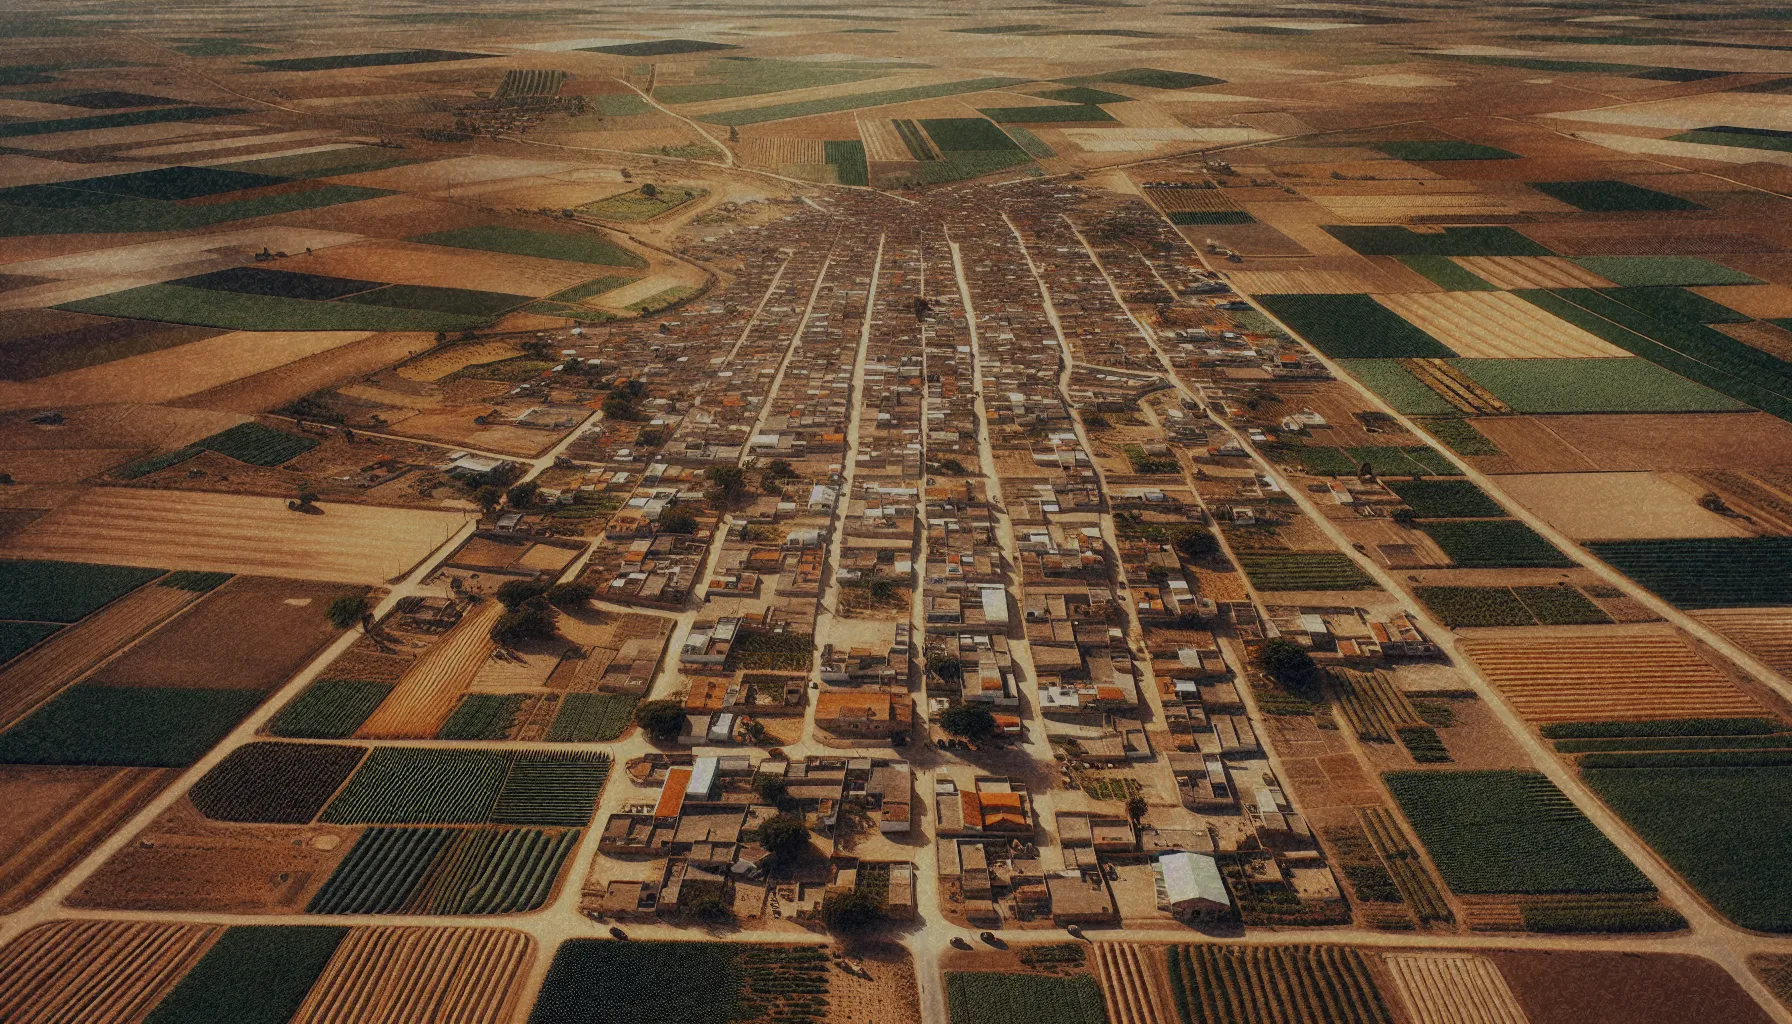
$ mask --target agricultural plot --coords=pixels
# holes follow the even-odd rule
[[[1448,257],[1440,256],[1406,256],[1397,258],[1402,264],[1448,291],[1495,291],[1496,286],[1483,279]]]
[[[535,955],[535,942],[528,934],[508,929],[374,927],[353,929],[338,947],[292,1020],[293,1024],[435,1024],[444,1020],[462,1024],[503,1024],[513,1013],[526,970]]]
[[[1253,585],[1259,589],[1275,591],[1326,591],[1379,589],[1371,577],[1366,574],[1346,555],[1334,553],[1247,553],[1240,553],[1238,560]]]
[[[1623,358],[1631,353],[1510,293],[1494,291],[1457,291],[1435,294],[1390,294],[1374,296],[1375,300],[1461,356],[1471,358]]]
[[[62,629],[59,624],[30,622],[0,622],[0,666],[34,647]]]
[[[507,737],[526,698],[525,694],[494,694],[478,693],[465,695],[437,733],[436,738],[448,740],[501,740]]]
[[[1415,162],[1518,159],[1519,154],[1495,147],[1454,140],[1414,140],[1410,141],[1389,141],[1375,144],[1373,148],[1397,159]]]
[[[32,203],[7,207],[8,217],[0,225],[0,236],[13,237],[43,234],[102,234],[120,232],[184,231],[247,219],[307,211],[392,195],[384,190],[346,185],[318,185],[301,190],[274,189],[243,198],[193,203],[119,197],[97,197],[71,205],[38,204],[51,190],[35,194]]]
[[[1104,84],[1122,84],[1169,90],[1177,90],[1224,84],[1226,80],[1192,73],[1146,68],[1133,68],[1087,75],[1056,79],[1060,83],[1071,86],[1088,86]]]
[[[579,211],[599,219],[620,222],[635,223],[649,220],[709,195],[706,189],[677,185],[654,186],[651,196],[644,191],[646,186],[608,197],[579,207]]]
[[[1672,540],[1595,542],[1587,545],[1590,550],[1624,574],[1677,607],[1693,609],[1783,605],[1792,604],[1792,537],[1751,537]]]
[[[284,1024],[289,1021],[347,933],[345,928],[307,926],[249,926],[228,928],[146,1019],[144,1024],[199,1024],[227,1020],[237,1024]]]
[[[665,104],[698,103],[833,85],[840,85],[884,77],[895,73],[902,65],[853,61],[797,61],[731,56],[709,61],[699,77],[714,80],[685,85],[655,85],[654,98]]]
[[[120,687],[84,683],[66,690],[0,736],[0,764],[83,765],[130,767],[186,767],[204,755],[260,703],[264,694],[253,690],[132,686]]]
[[[826,98],[698,115],[696,119],[707,123],[736,127],[820,114],[857,110],[928,99],[1001,89],[1012,85],[1025,84],[1028,79],[1004,77],[985,77],[965,80],[866,93],[856,93]]]
[[[1230,946],[1199,944],[1166,947],[1171,990],[1183,1020],[1195,1024],[1305,1024],[1316,1020],[1338,1024],[1391,1024],[1393,1018],[1361,954],[1349,947],[1329,945]],[[1015,1021],[1055,1019],[1048,1013],[1033,1018],[1007,1018]]]
[[[1706,286],[1762,284],[1760,279],[1705,258],[1693,256],[1584,256],[1571,258],[1571,262],[1620,286]]]
[[[234,170],[298,179],[306,179],[363,173],[406,165],[415,161],[394,155],[394,150],[379,147],[346,145],[338,148],[280,156],[243,158],[224,166]]]
[[[1720,125],[1712,125],[1667,137],[1669,141],[1752,149],[1773,152],[1792,152],[1792,133],[1770,129]]]
[[[557,883],[565,860],[578,841],[580,830],[547,831],[527,828],[372,828],[363,834],[305,909],[310,914],[393,914],[482,915],[527,912],[541,908]]]
[[[556,70],[532,69],[532,70],[508,70],[494,95],[495,100],[558,96],[568,77],[568,72]]]
[[[136,1024],[147,1014],[203,955],[219,929],[213,926],[143,922],[62,920],[33,927],[0,950],[0,1019],[37,1024],[65,1021],[87,1024]]]
[[[1750,322],[1753,318],[1683,287],[1623,287],[1603,290],[1602,294],[1664,323],[1693,326],[1706,324]]]
[[[1684,412],[1722,412],[1747,410],[1747,405],[1643,359],[1469,359],[1451,360],[1450,365],[1519,413],[1533,414]]]
[[[1416,1024],[1527,1024],[1528,1018],[1494,963],[1486,957],[1469,954],[1437,953],[1411,953],[1385,956],[1383,960]]]
[[[985,972],[946,972],[946,984],[951,1024],[1035,1024],[1043,1020],[1073,1024],[1106,1024],[1107,1019],[1101,990],[1094,978],[1082,973],[1065,977],[1039,974]]]
[[[0,560],[0,618],[58,623],[73,623],[163,574],[166,570],[71,562]]]
[[[1587,783],[1693,887],[1722,913],[1741,927],[1773,932],[1792,931],[1792,890],[1781,867],[1792,835],[1792,767],[1781,760],[1755,765],[1746,764],[1751,755],[1744,752],[1736,759],[1745,763],[1723,766],[1710,757],[1679,766],[1647,767],[1581,767]]]
[[[843,185],[864,186],[869,184],[867,156],[863,141],[854,140],[824,142],[824,163],[834,168],[838,182]]]
[[[270,71],[298,72],[396,66],[459,61],[490,58],[495,55],[431,49],[413,49],[411,50],[255,61],[248,63]]]
[[[1736,519],[1715,513],[1699,504],[1700,491],[1666,474],[1609,472],[1605,473],[1548,473],[1503,475],[1499,481],[1506,493],[1565,535],[1577,541],[1602,540],[1606,541],[1744,537],[1749,534]]]
[[[1543,774],[1523,771],[1417,771],[1388,773],[1384,779],[1450,888],[1460,894],[1630,894],[1655,892],[1648,880]]]
[[[509,767],[509,756],[498,752],[385,747],[376,750],[322,815],[324,822],[339,824],[370,823],[470,824],[486,821]]]
[[[278,737],[316,739],[342,739],[351,736],[393,689],[392,683],[334,679],[319,679],[283,708],[269,725],[269,732]]]
[[[1450,627],[1526,626],[1535,625],[1535,617],[1510,589],[1502,587],[1424,586],[1414,588],[1414,593],[1441,622]]]
[[[97,315],[244,331],[432,331],[459,330],[479,325],[481,317],[344,302],[330,302],[231,292],[169,284],[151,284],[63,304],[54,308]]]
[[[618,739],[632,723],[633,711],[639,699],[625,694],[573,693],[564,696],[546,738],[552,742],[605,742]]]
[[[590,822],[600,794],[610,771],[612,760],[607,753],[553,754],[525,752],[516,755],[491,809],[488,819],[499,823],[553,825],[581,827]]]
[[[487,226],[435,232],[412,237],[406,241],[423,244],[624,268],[643,269],[648,266],[646,260],[634,253],[594,236],[553,233],[506,227]]]
[[[120,127],[194,121],[238,115],[247,112],[243,109],[196,106],[177,106],[164,108],[126,111],[116,113],[37,121],[14,121],[0,124],[0,138],[13,138],[96,130]]]
[[[1426,522],[1420,526],[1444,552],[1456,566],[1464,568],[1572,568],[1576,563],[1523,523],[1516,520],[1492,520],[1463,522]]]
[[[1505,510],[1471,482],[1459,480],[1410,479],[1384,481],[1384,485],[1394,493],[1422,519],[1457,519],[1499,517],[1505,516]]]
[[[381,282],[326,277],[317,275],[244,266],[166,282],[175,286],[236,293],[327,301],[380,287]]]
[[[1615,180],[1597,181],[1532,182],[1529,187],[1584,211],[1595,212],[1628,212],[1701,210],[1705,207],[1674,195]]]
[[[254,743],[235,749],[191,788],[189,797],[202,814],[215,821],[304,824],[312,820],[359,764],[366,750],[358,747],[281,743]]]
[[[1296,333],[1332,358],[1349,359],[1419,357],[1440,358],[1456,355],[1453,350],[1366,295],[1277,294],[1257,297],[1267,310]]]
[[[713,942],[620,942],[572,938],[559,946],[528,1022],[532,1024],[690,1024],[767,1019],[812,1024],[826,1017],[831,973],[825,947],[814,945],[780,945]],[[1100,1021],[1100,994],[1096,990],[1094,1021]],[[705,984],[689,984],[692,978],[704,978]]]
[[[1439,233],[1417,232],[1398,226],[1324,226],[1325,231],[1361,255],[1370,256],[1554,256],[1550,250],[1508,227],[1463,227],[1445,228]]]
[[[1428,445],[1410,446],[1356,446],[1343,448],[1343,453],[1359,472],[1364,465],[1376,476],[1404,476],[1415,475],[1458,476],[1462,475],[1455,465]]]
[[[1367,386],[1398,412],[1409,415],[1432,416],[1453,416],[1461,410],[1415,376],[1396,359],[1372,359],[1340,359],[1339,364],[1344,370]]]
[[[1502,455],[1503,451],[1490,439],[1480,432],[1470,421],[1460,418],[1428,418],[1419,420],[1419,425],[1458,455],[1468,457]]]
[[[1618,636],[1537,638],[1528,640],[1464,640],[1460,647],[1523,718],[1534,723],[1653,720],[1708,716],[1761,716],[1763,708],[1677,636],[1657,634],[1638,634]]]
[[[1070,87],[1043,91],[1032,94],[1041,98],[1063,103],[1093,105],[1129,102],[1133,101],[1133,97],[1098,89],[1086,87]]]
[[[997,124],[1040,124],[1114,122],[1115,118],[1100,106],[1092,104],[1070,104],[1059,106],[1038,106],[987,108],[980,108],[981,113]]]
[[[196,442],[193,447],[214,452],[247,464],[270,467],[280,465],[313,449],[319,442],[314,438],[290,433],[251,422],[241,424]]]
[[[531,301],[530,296],[478,290],[394,284],[346,297],[342,301],[349,304],[457,315],[486,319],[492,318]]]
[[[741,48],[737,45],[690,39],[669,38],[583,48],[591,51],[617,56],[640,57],[669,56]]]

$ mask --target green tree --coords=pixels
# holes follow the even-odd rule
[[[705,895],[693,901],[684,908],[685,914],[690,918],[706,925],[719,925],[728,923],[734,919],[734,915],[728,903],[720,895]]]
[[[797,815],[789,813],[780,813],[764,822],[757,830],[757,841],[780,863],[787,863],[797,858],[809,848],[811,833],[803,819]]]
[[[874,898],[863,892],[855,890],[828,895],[824,898],[820,912],[822,921],[829,930],[841,934],[856,934],[871,928],[882,916],[882,909]]]
[[[659,532],[667,534],[690,535],[694,534],[698,527],[698,522],[692,514],[679,508],[670,506],[661,512],[658,522]]]
[[[980,704],[963,703],[949,708],[940,715],[940,724],[948,733],[974,741],[981,741],[996,733],[997,725],[994,716],[988,709]]]
[[[682,704],[676,700],[663,699],[643,702],[637,705],[634,714],[635,723],[653,739],[663,742],[675,741],[684,727],[685,714]]]
[[[338,597],[332,602],[327,611],[327,618],[336,629],[348,629],[360,622],[367,609],[367,600],[364,595]]]
[[[788,786],[782,777],[767,773],[756,774],[753,783],[753,788],[756,795],[763,801],[774,806],[782,807],[788,798]]]
[[[595,584],[581,581],[570,582],[555,584],[546,591],[547,600],[556,607],[569,611],[583,609],[596,593]]]
[[[528,481],[511,486],[507,493],[508,503],[514,508],[530,508],[535,505],[540,485],[534,481]]]
[[[544,596],[536,596],[525,601],[517,608],[501,616],[493,626],[490,634],[493,641],[501,645],[508,645],[531,639],[551,639],[557,635],[554,613]]]
[[[1183,556],[1191,561],[1198,561],[1219,554],[1220,548],[1218,540],[1210,530],[1197,526],[1189,526],[1179,532],[1175,540],[1175,547]]]
[[[546,594],[551,586],[545,580],[514,580],[503,583],[497,589],[494,596],[508,611],[515,611],[528,600]]]
[[[1135,850],[1142,849],[1143,836],[1141,826],[1142,820],[1148,809],[1148,805],[1142,795],[1134,795],[1127,801],[1126,812],[1135,836]]]
[[[713,466],[706,470],[706,477],[714,486],[716,495],[723,504],[737,500],[746,493],[746,474],[739,466]]]
[[[962,662],[958,658],[943,654],[933,654],[928,656],[926,664],[928,669],[944,681],[961,684],[963,676]]]
[[[1319,696],[1321,673],[1310,654],[1298,644],[1288,640],[1279,638],[1268,641],[1258,653],[1258,664],[1264,673],[1288,691],[1306,699],[1315,699]]]
[[[494,512],[497,508],[504,495],[504,491],[496,485],[488,484],[479,488],[475,495],[475,499],[482,507],[487,514]]]

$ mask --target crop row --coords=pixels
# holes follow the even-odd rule
[[[1299,591],[1362,590],[1377,589],[1376,584],[1348,556],[1338,553],[1240,553],[1237,559],[1253,585],[1259,589],[1274,591]]]
[[[1671,540],[1591,542],[1586,546],[1620,571],[1669,602],[1686,609],[1771,606],[1792,604],[1792,536]]]
[[[366,830],[307,906],[308,914],[400,914],[479,915],[526,912],[542,907],[553,888],[565,859],[576,846],[581,830],[546,830],[527,828],[375,828]]]
[[[1393,1018],[1361,955],[1348,947],[1328,945],[1300,945],[1245,947],[1202,944],[1167,947],[1171,990],[1184,1020],[1196,1024],[1299,1024],[1389,1024]]]
[[[301,824],[310,822],[360,763],[366,749],[359,747],[262,742],[236,748],[193,786],[188,796],[205,817],[220,821]]]

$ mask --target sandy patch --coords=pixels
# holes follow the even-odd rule
[[[1609,133],[1575,132],[1574,137],[1615,151],[1660,156],[1669,156],[1729,163],[1772,163],[1792,166],[1792,153],[1654,139]]]
[[[484,342],[472,344],[458,345],[423,355],[400,366],[395,371],[401,378],[422,382],[434,382],[469,366],[486,364],[516,357],[521,354],[520,349],[505,342]],[[417,400],[407,395],[407,401],[392,404],[404,405]]]
[[[1401,89],[1454,87],[1457,83],[1450,79],[1424,74],[1401,74],[1397,73],[1364,77],[1347,80],[1352,84]]]
[[[1681,131],[1713,125],[1728,125],[1757,128],[1784,129],[1787,116],[1785,99],[1779,95],[1724,92],[1629,104],[1613,107],[1558,112],[1540,115],[1549,119],[1669,129]]]
[[[357,376],[382,369],[433,344],[433,335],[415,332],[378,334],[289,363],[282,366],[177,400],[176,404],[188,408],[247,413],[266,411],[281,407],[305,395]]]
[[[1501,476],[1498,483],[1512,498],[1576,541],[1724,537],[1752,535],[1735,521],[1706,510],[1696,503],[1705,488],[1670,474],[1639,472],[1635,473],[1563,473]]]
[[[170,144],[126,151],[122,156],[159,157],[224,150],[314,139],[335,137],[338,133],[331,130],[308,130],[253,136]]]
[[[0,452],[0,471],[9,475],[16,484],[56,484],[75,483],[130,460],[142,450],[103,448],[99,449],[46,449]]]

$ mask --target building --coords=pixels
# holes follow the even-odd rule
[[[1183,920],[1213,920],[1231,913],[1230,899],[1217,863],[1213,857],[1198,853],[1176,852],[1163,854],[1153,863],[1158,907]]]
[[[825,689],[816,698],[816,726],[839,738],[858,740],[868,739],[891,740],[906,736],[913,728],[913,705],[905,688],[866,687],[859,689]]]

